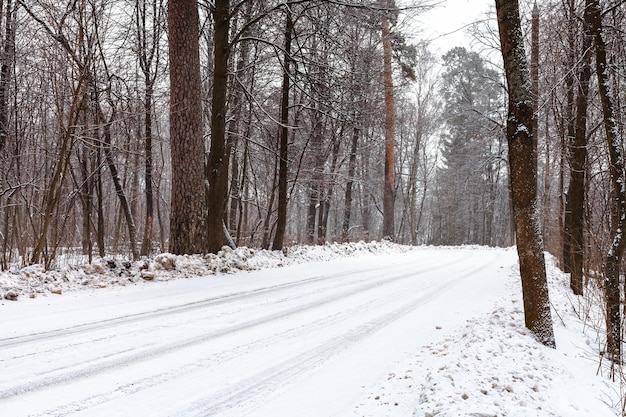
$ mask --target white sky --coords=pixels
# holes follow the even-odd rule
[[[434,49],[439,49],[443,52],[455,46],[469,46],[470,42],[465,32],[464,27],[473,22],[479,20],[484,19],[486,12],[495,7],[495,0],[442,0],[439,5],[430,11],[425,13],[418,18],[418,24],[423,32],[422,37],[435,40],[433,42]]]

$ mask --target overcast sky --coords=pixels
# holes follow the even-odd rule
[[[452,47],[461,45],[465,46],[469,46],[469,39],[467,39],[464,27],[477,20],[484,19],[487,11],[495,7],[495,0],[444,0],[432,10],[419,17],[420,25],[423,31],[422,37],[433,39],[433,47],[442,51],[446,51]]]

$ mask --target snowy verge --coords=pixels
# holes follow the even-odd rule
[[[421,417],[490,416],[524,417],[531,416],[584,417],[590,416],[599,417],[619,415],[619,385],[602,376],[603,366],[599,365],[598,331],[579,319],[578,298],[570,294],[568,277],[555,266],[554,258],[548,255],[547,265],[557,349],[550,349],[541,345],[525,327],[518,267],[511,270],[507,282],[509,296],[496,303],[488,316],[468,319],[463,326],[450,329],[443,323],[436,328],[445,333],[441,341],[425,346],[408,361],[390,372],[387,378],[371,391],[368,398],[355,406],[353,416],[380,416],[384,415]]]
[[[96,259],[91,263],[78,266],[70,266],[46,271],[42,265],[37,264],[22,268],[14,267],[7,271],[0,272],[0,299],[15,300],[24,296],[34,298],[39,294],[61,294],[68,291],[89,288],[103,288],[116,285],[126,285],[152,281],[163,281],[194,276],[204,276],[279,267],[300,263],[330,260],[345,257],[376,254],[399,253],[409,251],[411,247],[384,241],[376,242],[331,243],[321,246],[297,246],[287,247],[282,251],[273,251],[243,247],[232,249],[226,246],[217,254],[197,255],[176,255],[165,253],[133,262],[109,257]]]

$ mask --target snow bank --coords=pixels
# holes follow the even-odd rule
[[[281,251],[272,251],[240,247],[234,250],[226,246],[217,254],[182,256],[165,253],[133,262],[112,257],[98,258],[89,264],[69,266],[47,271],[42,265],[33,265],[23,268],[14,267],[7,271],[0,272],[0,299],[16,300],[20,297],[27,296],[33,298],[40,294],[59,294],[84,288],[103,288],[115,285],[125,285],[153,281],[163,281],[194,276],[205,276],[268,268],[273,268],[300,263],[320,261],[370,254],[378,254],[406,252],[412,248],[385,241],[360,242],[342,244],[334,243],[321,246],[297,246],[287,247]]]
[[[598,331],[581,320],[576,312],[580,310],[576,304],[583,299],[570,294],[568,277],[556,268],[554,258],[547,256],[548,278],[557,346],[556,350],[542,346],[525,327],[519,273],[516,267],[509,274],[510,297],[499,301],[488,316],[467,320],[463,327],[447,328],[445,322],[436,327],[444,334],[442,340],[424,347],[411,360],[389,374],[387,380],[370,393],[368,400],[354,408],[354,416],[386,415],[424,417],[479,416],[483,417],[500,416],[516,417],[539,416],[578,417],[619,415],[619,400],[614,399],[620,385],[597,373],[607,372],[599,363]]]

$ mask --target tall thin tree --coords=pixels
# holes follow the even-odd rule
[[[383,11],[382,18],[383,65],[385,110],[385,153],[384,176],[383,207],[383,238],[394,240],[395,226],[394,222],[395,202],[395,182],[394,178],[395,168],[395,108],[392,63],[392,37],[390,26],[389,14],[394,9],[392,0],[386,2],[387,9]]]
[[[207,220],[208,236],[207,248],[209,252],[216,253],[220,250],[225,242],[224,234],[225,208],[227,203],[228,187],[228,179],[229,153],[226,148],[226,126],[228,75],[228,62],[230,50],[229,40],[230,16],[230,0],[216,0],[213,8],[214,30],[214,52],[213,91],[211,113],[211,142],[206,169],[206,177],[208,184],[207,196],[208,214]]]
[[[278,216],[275,236],[272,248],[279,251],[283,247],[287,221],[287,177],[288,163],[289,105],[291,66],[292,61],[291,52],[294,28],[294,23],[291,9],[289,3],[286,8],[286,16],[284,38],[284,53],[283,72],[280,127],[279,154],[278,191]]]
[[[588,19],[584,19],[584,25],[580,65],[578,80],[578,91],[576,99],[576,108],[574,137],[570,147],[570,181],[566,197],[566,209],[569,214],[566,228],[568,232],[570,276],[570,286],[575,295],[583,295],[583,290],[584,222],[586,165],[587,157],[587,115],[589,88],[591,75],[592,39]],[[590,12],[585,7],[585,16]]]

